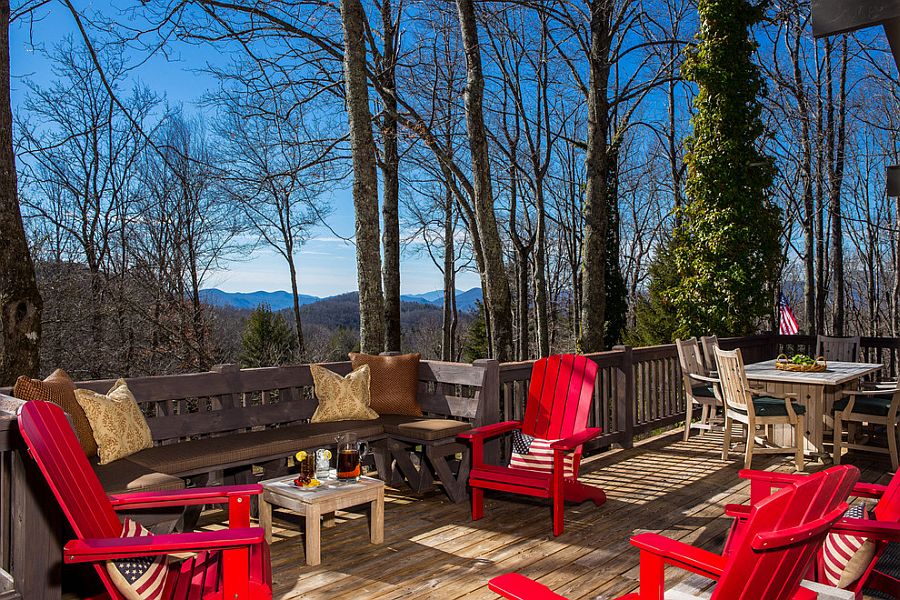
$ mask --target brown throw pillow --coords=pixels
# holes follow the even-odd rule
[[[368,420],[377,419],[379,415],[369,407],[370,400],[369,391],[369,367],[365,365],[343,377],[326,368],[312,364],[310,368],[314,380],[315,392],[319,404],[311,419],[312,423],[351,420]]]
[[[84,410],[91,425],[99,448],[100,464],[104,465],[139,451],[153,446],[151,432],[141,411],[125,380],[119,378],[106,395],[85,389],[75,389],[75,398]]]
[[[354,353],[349,353],[353,369],[367,364],[371,368],[370,383],[371,406],[377,413],[413,416],[419,416],[423,414],[417,400],[420,353],[390,356],[382,356]]]
[[[92,457],[97,455],[98,449],[89,420],[75,398],[75,384],[64,370],[58,369],[42,381],[20,376],[16,381],[13,392],[14,397],[27,401],[48,401],[58,405],[71,416],[73,426],[81,447],[87,456]]]

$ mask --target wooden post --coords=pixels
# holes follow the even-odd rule
[[[479,397],[479,406],[477,410],[476,427],[500,422],[500,393],[499,362],[494,359],[481,359],[474,361],[473,366],[484,368],[484,375]],[[485,443],[485,461],[490,464],[498,464],[500,460],[500,440],[495,438]]]
[[[223,406],[220,408],[236,408],[242,406],[242,398],[240,380],[240,369],[239,365],[231,363],[213,365],[210,371],[221,374],[228,382],[229,389],[236,390],[234,393],[221,396],[220,400]]]
[[[621,364],[617,370],[616,383],[616,418],[617,428],[621,438],[621,444],[623,448],[631,448],[633,444],[634,412],[634,377],[632,347],[619,345],[612,349],[621,353],[622,357]]]
[[[53,494],[33,460],[29,456],[20,437],[15,444],[16,448],[12,453],[11,514],[10,571],[15,583],[15,590],[29,600],[57,600],[61,597],[62,563],[62,514]]]

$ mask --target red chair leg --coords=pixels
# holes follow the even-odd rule
[[[483,502],[484,490],[480,488],[472,487],[472,520],[478,520],[484,517],[484,509]]]
[[[563,494],[559,493],[552,498],[553,512],[553,530],[554,536],[558,536],[562,534],[564,530],[564,505],[565,499]]]

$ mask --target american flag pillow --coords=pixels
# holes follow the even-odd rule
[[[154,556],[129,558],[107,561],[107,570],[113,583],[121,594],[129,600],[162,600],[168,571],[167,555]],[[135,521],[125,518],[122,531],[120,537],[133,537],[152,536],[151,532]]]
[[[550,473],[552,469],[554,453],[549,444],[559,440],[551,440],[534,437],[523,433],[519,430],[513,430],[512,452],[509,464],[510,467]],[[574,455],[568,452],[564,457],[564,476],[568,478],[574,478]]]
[[[827,535],[823,548],[823,572],[828,584],[841,588],[845,588],[857,580],[864,574],[874,555],[876,545],[865,537],[839,532]],[[865,505],[861,503],[850,508],[844,513],[844,518],[863,519],[869,519]]]

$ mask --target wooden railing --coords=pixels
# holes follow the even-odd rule
[[[261,369],[241,369],[225,364],[208,373],[131,379],[128,384],[142,405],[157,444],[206,435],[226,435],[257,427],[308,418],[316,404],[308,365]],[[26,599],[45,600],[60,598],[59,559],[61,521],[46,484],[25,451],[14,419],[15,401],[0,399],[0,600]],[[685,420],[685,398],[674,344],[637,348],[621,346],[609,351],[587,355],[599,365],[589,424],[603,428],[603,434],[588,447],[589,451],[617,445],[630,448],[637,439]],[[523,418],[533,361],[499,364],[491,359],[469,364],[422,361],[419,377],[419,397],[424,409],[431,415],[460,417],[476,425]],[[774,358],[780,352],[813,354],[814,337],[762,335],[719,340],[724,349],[741,347],[746,363]],[[862,359],[885,364],[884,376],[897,376],[900,356],[900,338],[862,338]],[[81,386],[106,392],[113,381],[80,382]],[[328,366],[339,373],[350,372],[350,363],[336,363]],[[4,586],[6,572],[11,573],[14,589]]]

